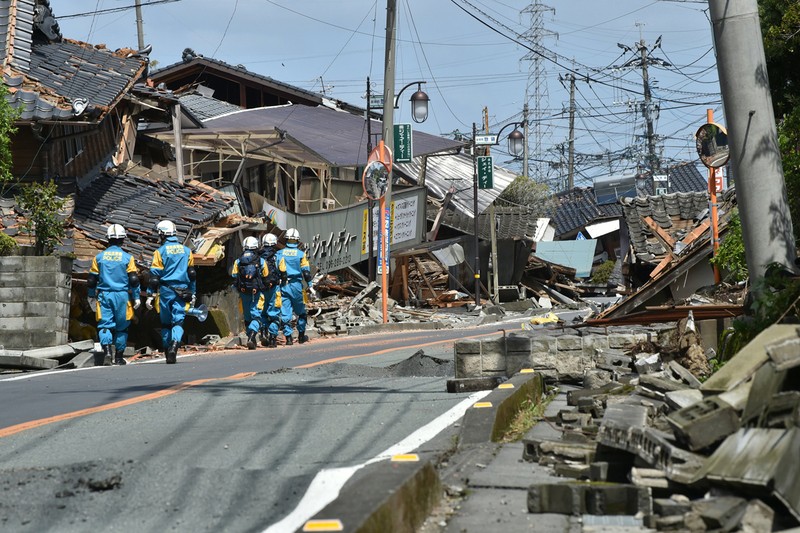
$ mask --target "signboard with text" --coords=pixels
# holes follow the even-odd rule
[[[480,189],[493,189],[493,165],[491,156],[481,156],[477,158],[477,165],[478,187]]]
[[[411,162],[413,159],[412,132],[412,124],[396,124],[393,126],[394,130],[394,162]]]

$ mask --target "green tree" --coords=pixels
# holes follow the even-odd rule
[[[18,116],[18,111],[11,107],[6,100],[5,96],[8,94],[8,89],[4,84],[0,83],[0,196],[2,196],[13,181],[12,166],[13,168],[13,161],[11,145],[11,140],[17,129],[15,125],[15,121]]]
[[[548,185],[523,176],[519,176],[498,196],[498,205],[508,204],[529,207],[532,211],[532,216],[539,217],[545,216],[550,212],[553,202],[553,196]]]
[[[64,207],[66,200],[57,196],[57,186],[53,180],[43,183],[34,183],[24,186],[16,198],[18,204],[26,212],[25,230],[31,235],[35,235],[35,249],[36,255],[48,255],[52,253],[56,245],[60,243],[65,234],[63,223],[59,216],[59,211]]]
[[[764,40],[764,46],[775,116],[778,127],[779,144],[783,161],[783,166],[789,204],[796,240],[800,240],[800,71],[797,67],[797,56],[800,49],[800,0],[759,0],[759,12]]]

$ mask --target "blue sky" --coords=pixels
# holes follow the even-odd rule
[[[718,122],[724,123],[706,2],[691,0],[553,0],[537,4],[516,0],[397,0],[397,57],[396,90],[412,80],[428,80],[424,88],[432,100],[428,122],[413,127],[434,135],[471,131],[473,121],[482,127],[486,107],[492,132],[522,117],[522,107],[527,99],[542,142],[531,141],[532,173],[558,188],[566,173],[566,142],[568,138],[569,83],[559,80],[570,73],[583,80],[576,83],[575,145],[577,154],[576,185],[591,185],[592,177],[633,172],[641,161],[645,125],[640,111],[643,95],[641,68],[618,68],[635,57],[636,44],[642,39],[650,50],[661,36],[660,47],[652,49],[652,56],[671,66],[650,65],[649,72],[654,103],[659,107],[655,128],[665,161],[697,161],[692,135],[705,120],[707,107],[713,109]],[[143,7],[145,42],[153,46],[151,57],[163,66],[179,62],[184,48],[308,89],[363,106],[366,80],[369,75],[376,93],[382,93],[386,0],[181,0]],[[50,0],[65,37],[116,48],[137,46],[134,9],[99,15],[68,16],[133,5],[134,0]],[[531,53],[524,37],[531,29],[532,12],[538,12],[546,35],[541,39],[539,109],[536,113],[534,62],[523,59]],[[408,89],[395,116],[395,122],[411,122]],[[492,150],[497,162],[518,171],[519,165],[503,154],[504,146]],[[633,49],[626,52],[618,43]]]

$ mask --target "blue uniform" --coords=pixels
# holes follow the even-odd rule
[[[303,284],[304,277],[310,278],[310,265],[304,251],[300,250],[297,243],[288,243],[286,247],[279,251],[277,255],[277,264],[282,278],[286,278],[286,283],[281,285],[281,315],[284,337],[289,338],[292,333],[291,319],[293,314],[297,314],[297,329],[300,336],[305,334],[307,320],[306,305],[306,294]]]
[[[265,260],[257,256],[258,262],[258,273],[261,279],[259,282],[259,288],[253,291],[239,291],[240,297],[241,310],[243,314],[245,324],[248,334],[253,334],[258,333],[261,329],[261,317],[264,306],[264,297],[261,290],[263,286],[264,280],[268,274],[268,268]],[[231,276],[236,280],[239,276],[239,267],[240,259],[235,260]]]
[[[177,236],[169,236],[164,242],[154,253],[150,273],[159,281],[158,288],[159,295],[156,301],[156,308],[159,313],[162,329],[161,334],[165,350],[173,341],[180,343],[184,334],[183,325],[190,302],[178,295],[182,292],[195,296],[196,290],[196,281],[189,276],[189,268],[193,268],[194,263],[191,250],[179,242]],[[148,286],[147,294],[151,297],[153,289]]]
[[[277,271],[273,277],[270,270],[268,279],[275,278],[276,282],[272,284],[267,283],[263,291],[264,303],[262,313],[262,336],[265,328],[268,335],[277,336],[281,324],[280,311],[282,299],[278,281]],[[266,262],[269,270],[269,259],[277,256],[277,250],[272,246],[265,246],[260,253],[262,259]],[[277,268],[277,257],[276,259],[276,266]]]
[[[127,345],[128,329],[133,313],[132,300],[140,299],[140,287],[137,276],[129,276],[130,273],[137,274],[137,269],[133,257],[115,244],[95,256],[91,265],[89,275],[95,278],[94,283],[89,283],[88,296],[97,299],[96,313],[100,345],[115,345],[118,352],[122,353]],[[131,279],[135,280],[135,284],[131,283]]]

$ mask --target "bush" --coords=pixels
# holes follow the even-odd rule
[[[727,232],[724,239],[721,242],[716,254],[710,261],[710,263],[726,271],[728,281],[737,282],[745,280],[749,277],[745,254],[741,223],[738,211],[733,213],[727,225]]]
[[[0,256],[6,256],[15,255],[19,252],[19,247],[17,243],[13,238],[9,236],[4,233],[0,232]]]
[[[591,279],[591,283],[599,285],[607,284],[610,278],[615,266],[616,262],[612,260],[608,260],[603,263],[594,269]]]

